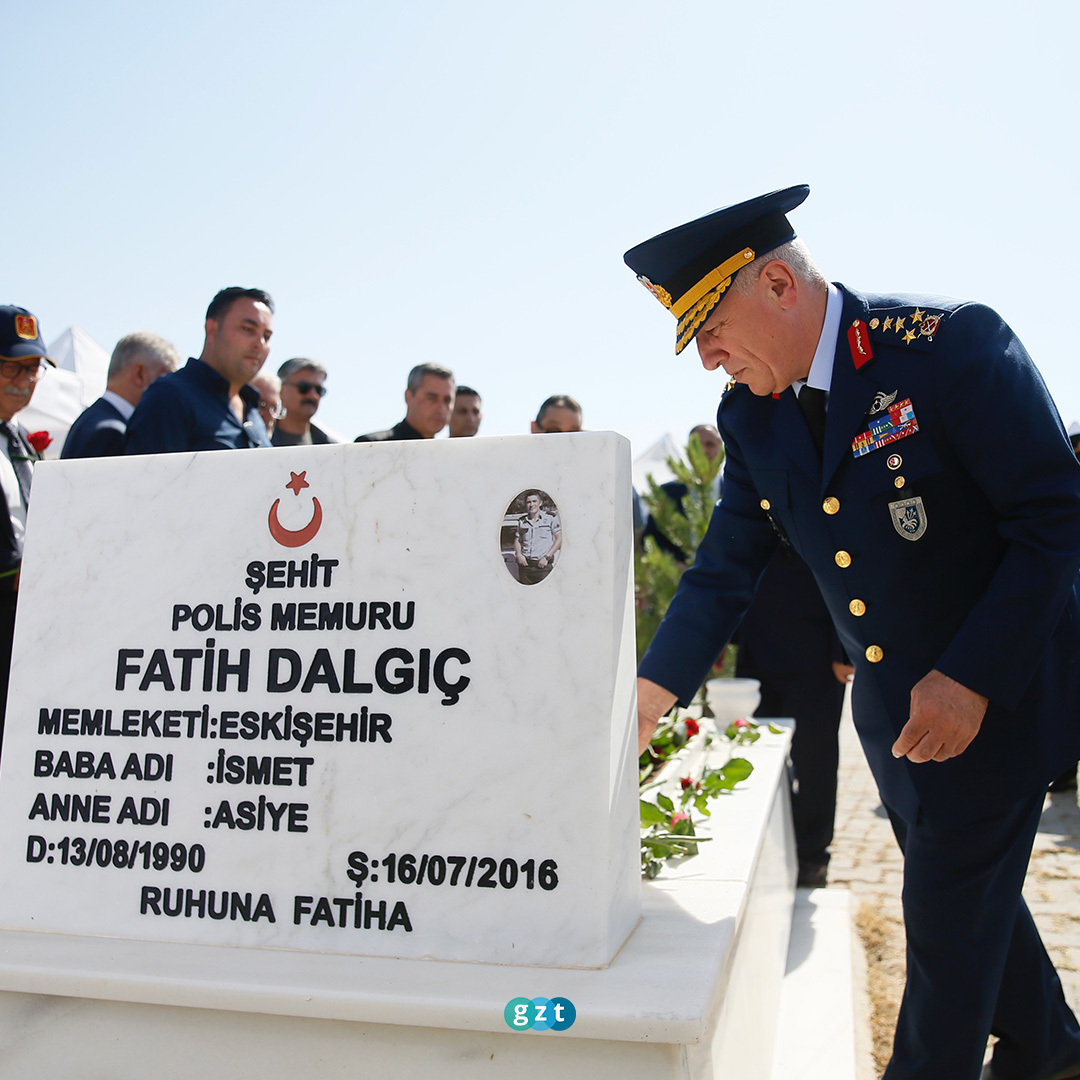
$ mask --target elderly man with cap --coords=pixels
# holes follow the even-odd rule
[[[0,514],[0,737],[3,729],[3,709],[6,704],[15,616],[16,600],[33,466],[49,441],[45,433],[35,433],[39,438],[29,437],[15,419],[17,413],[29,403],[45,363],[50,363],[37,318],[22,307],[0,306],[0,433],[0,486],[7,505],[7,514]]]
[[[856,674],[853,705],[856,726],[905,859],[904,905],[908,978],[886,1080],[1062,1080],[1080,1076],[1080,1030],[1020,893],[1047,785],[1080,750],[1080,582],[1080,469],[1040,376],[1018,339],[995,312],[981,305],[932,296],[866,295],[826,280],[786,218],[809,194],[802,185],[728,207],[646,241],[624,256],[641,281],[677,319],[677,353],[696,338],[703,366],[731,376],[717,414],[727,453],[723,499],[639,671],[639,726],[644,742],[675,700],[687,702],[746,611],[763,568],[783,541],[809,564]],[[987,1035],[998,1035],[992,1062],[982,1069]],[[986,440],[987,426],[1008,430],[1009,439]]]

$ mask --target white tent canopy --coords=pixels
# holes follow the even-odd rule
[[[57,365],[56,369],[46,366],[29,405],[18,413],[19,423],[29,431],[46,430],[54,439],[45,454],[49,458],[58,457],[70,426],[83,410],[101,395],[106,385],[110,354],[86,332],[78,327],[71,327],[49,346],[49,356]]]
[[[662,484],[675,478],[667,463],[667,457],[683,460],[685,456],[682,450],[674,440],[670,434],[666,433],[633,460],[632,469],[632,479],[634,488],[640,492],[648,491],[647,476],[651,474],[657,484]]]

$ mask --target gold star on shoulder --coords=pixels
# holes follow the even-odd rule
[[[917,307],[911,317],[912,323],[917,323],[921,321],[924,315],[924,313]]]
[[[731,377],[728,381],[724,388],[723,394],[730,391],[736,386],[737,382],[736,378]]]
[[[904,328],[905,317],[897,317],[895,320],[895,330],[898,332]]]
[[[904,342],[910,344],[910,342],[914,340],[916,336],[915,331],[909,330],[904,333],[903,338]]]
[[[892,317],[886,317],[882,325],[882,329],[887,331],[892,328]]]

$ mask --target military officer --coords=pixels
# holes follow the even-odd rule
[[[1080,1031],[1020,893],[1047,785],[1080,749],[1080,598],[1080,470],[1045,386],[1020,342],[994,311],[977,304],[926,296],[869,296],[825,279],[786,217],[810,192],[802,185],[730,206],[653,238],[625,253],[626,262],[677,320],[676,353],[696,338],[703,366],[731,376],[717,414],[727,453],[723,499],[639,671],[639,721],[642,743],[675,701],[688,702],[745,611],[763,569],[784,535],[811,568],[848,655],[855,660],[854,720],[905,858],[904,911],[908,946],[908,979],[886,1080],[976,1080],[990,1032],[1000,1037],[984,1076],[1002,1080],[1060,1080],[1080,1076]],[[990,427],[1009,431],[1009,439],[986,439]]]

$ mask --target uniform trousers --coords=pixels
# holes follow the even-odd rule
[[[1045,797],[1042,793],[1005,805],[992,817],[965,824],[907,823],[887,807],[894,831],[905,857],[903,907],[907,946],[907,982],[898,1020],[893,1056],[882,1080],[979,1080],[988,1034],[1000,1036],[994,1055],[994,1072],[1004,1080],[1032,1080],[1080,1059],[1080,1028],[1064,997],[1061,984],[1020,893]]]
[[[823,665],[820,671],[790,673],[764,670],[743,662],[741,654],[737,664],[737,675],[759,679],[761,686],[761,702],[755,713],[757,717],[792,717],[797,721],[790,752],[795,782],[792,788],[792,807],[798,859],[800,863],[818,866],[828,864],[828,848],[833,838],[837,788],[838,756],[838,734],[845,688],[835,677],[830,665]]]

